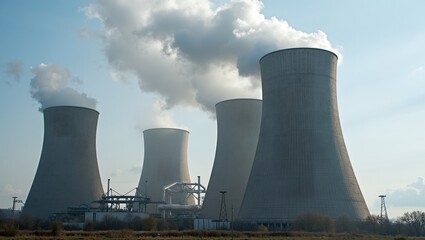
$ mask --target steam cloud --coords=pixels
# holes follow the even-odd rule
[[[215,112],[214,106],[218,102],[229,98],[252,97],[261,97],[258,60],[266,53],[283,48],[300,47],[319,47],[339,53],[337,49],[333,49],[324,32],[305,33],[294,29],[286,21],[275,18],[266,19],[261,13],[262,3],[256,0],[234,0],[219,6],[207,0],[189,0],[185,1],[171,0],[151,1],[147,0],[117,1],[99,0],[97,4],[92,4],[82,9],[88,18],[99,19],[103,25],[102,35],[106,56],[112,66],[120,73],[114,76],[125,76],[130,73],[137,75],[141,91],[157,93],[165,103],[166,109],[178,105],[199,107],[211,113]]]
[[[14,186],[10,184],[7,184],[3,186],[3,192],[4,192],[9,195],[14,196],[21,196],[22,194],[22,190],[20,189],[15,188]]]
[[[138,130],[143,130],[151,128],[160,128],[166,126],[166,127],[183,129],[188,130],[188,127],[180,124],[175,123],[174,119],[173,121],[173,116],[171,112],[163,108],[165,108],[165,104],[163,101],[157,100],[154,103],[143,111],[145,113],[143,117],[143,121],[140,122],[137,127]]]
[[[43,63],[30,70],[34,76],[31,80],[31,96],[41,104],[40,111],[48,107],[55,106],[77,106],[95,109],[97,103],[95,99],[88,97],[85,93],[81,93],[74,89],[68,86],[69,82],[73,80],[68,70],[61,66],[53,64],[43,64]]]
[[[18,60],[14,60],[5,64],[5,68],[6,74],[7,74],[13,77],[15,81],[19,82],[21,76],[22,70],[22,65],[23,65],[22,61]]]
[[[389,205],[396,206],[405,206],[418,207],[422,207],[425,200],[425,183],[423,177],[418,177],[416,182],[408,185],[404,188],[396,189],[387,193],[387,201]]]

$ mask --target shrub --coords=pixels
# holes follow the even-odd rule
[[[51,222],[51,232],[52,236],[60,236],[63,228],[62,223],[63,222],[55,221],[53,222]]]
[[[349,233],[357,231],[357,227],[355,222],[350,218],[347,216],[340,216],[336,221],[335,223],[336,227],[336,231],[342,233]]]
[[[127,223],[121,220],[116,217],[108,215],[106,215],[103,219],[102,221],[96,222],[95,227],[96,230],[117,230],[127,228]]]
[[[129,229],[136,230],[138,231],[143,230],[143,219],[141,217],[137,216],[132,218],[131,218],[128,223],[128,225]]]
[[[335,224],[333,220],[333,219],[328,216],[320,215],[322,214],[308,213],[310,214],[305,214],[298,217],[294,222],[291,229],[295,230],[311,232],[322,232],[331,233],[335,232]]]
[[[2,228],[3,230],[4,231],[0,232],[2,236],[11,237],[13,237],[17,235],[18,234],[18,230],[13,223],[12,221],[11,223],[7,223],[3,224]]]
[[[133,230],[127,229],[122,229],[118,230],[113,230],[107,231],[107,232],[105,236],[109,238],[122,238],[127,239],[132,237],[134,233]]]
[[[257,226],[257,231],[260,232],[267,232],[268,230],[268,228],[264,225],[262,224]]]
[[[19,225],[21,229],[35,229],[35,222],[33,218],[30,215],[26,214],[21,214],[20,218],[19,219]]]
[[[150,216],[150,217],[143,219],[142,224],[142,226],[143,230],[148,231],[155,231],[157,228],[157,220],[153,217]]]
[[[86,231],[94,231],[95,229],[95,223],[92,221],[86,221],[84,224],[83,230]]]
[[[168,228],[168,224],[165,220],[161,219],[157,219],[157,230],[162,231],[170,229]]]

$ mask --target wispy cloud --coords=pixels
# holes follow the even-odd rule
[[[128,170],[131,172],[137,174],[141,174],[142,169],[142,165],[140,164],[135,164]]]
[[[417,68],[413,69],[411,73],[414,74],[420,73],[425,71],[425,68],[422,66],[418,66],[420,67],[415,67]]]
[[[128,79],[129,77],[127,72],[123,71],[111,71],[109,74],[111,79],[116,82],[120,82],[128,84]]]
[[[17,82],[21,81],[20,80],[23,69],[23,64],[21,60],[14,60],[10,61],[5,64],[4,65],[5,73],[10,76]],[[9,81],[6,82],[10,83]]]
[[[122,169],[116,168],[118,169],[114,169],[110,174],[110,176],[114,177],[118,177],[123,176],[124,171]]]
[[[425,185],[424,178],[418,177],[416,181],[412,183],[407,185],[406,187],[393,190],[387,192],[387,196],[386,203],[389,205],[394,206],[417,207],[423,207],[425,203]]]
[[[125,169],[117,168],[113,170],[110,174],[111,177],[121,177],[126,175],[127,174],[136,174],[140,175],[141,173],[142,168],[141,164],[135,164],[130,167]]]
[[[14,196],[21,196],[22,194],[22,190],[14,187],[14,186],[10,184],[7,184],[3,186],[3,190],[7,195]]]

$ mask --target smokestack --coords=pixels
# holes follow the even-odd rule
[[[23,213],[35,218],[47,219],[50,213],[66,212],[67,208],[71,206],[77,207],[83,204],[90,205],[92,201],[99,200],[103,194],[103,190],[99,173],[96,152],[96,133],[98,117],[99,113],[95,110],[86,108],[69,106],[58,106],[44,109],[44,138],[42,151],[37,171],[24,208]]]
[[[171,184],[175,182],[184,182],[191,183],[188,167],[187,154],[189,132],[181,129],[165,128],[146,129],[143,133],[144,137],[144,159],[142,172],[136,195],[149,197],[153,201],[163,201],[163,187]],[[174,193],[172,199],[174,204],[195,204],[193,196],[183,193]],[[157,204],[149,204],[147,207],[147,212],[152,213],[160,213],[157,209]]]
[[[235,216],[237,216],[245,191],[254,158],[258,140],[261,118],[261,108],[262,104],[261,100],[255,99],[234,99],[220,102],[216,105],[217,127],[217,145],[214,163],[203,205],[201,214],[202,218],[214,219],[218,219],[220,211],[221,191],[226,191],[227,203],[233,206]]]
[[[336,218],[344,215],[356,220],[366,219],[369,213],[351,165],[344,141],[338,113],[336,93],[336,79],[337,57],[334,53],[322,49],[304,48],[296,48],[277,51],[265,55],[260,61],[263,95],[263,109],[259,140],[255,158],[238,218],[243,221],[270,223],[286,223],[292,221],[301,215],[309,213],[318,213]]]

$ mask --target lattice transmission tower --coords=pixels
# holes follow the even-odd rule
[[[219,217],[219,221],[228,221],[227,212],[225,196],[226,191],[220,191],[221,195],[221,204]]]
[[[380,220],[381,222],[385,222],[389,221],[386,207],[385,200],[386,195],[379,195],[379,196],[381,199],[381,205]]]

